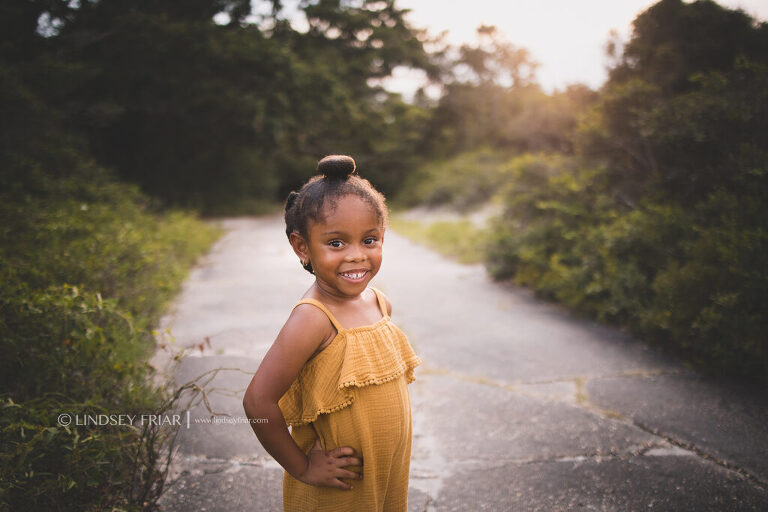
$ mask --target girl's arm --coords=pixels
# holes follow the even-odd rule
[[[245,393],[243,405],[248,418],[266,418],[266,423],[250,422],[252,428],[267,452],[294,478],[312,485],[322,485],[346,489],[352,488],[338,478],[359,479],[362,475],[342,468],[346,466],[362,465],[362,460],[349,456],[355,452],[351,447],[340,447],[325,453],[316,442],[308,458],[301,450],[290,435],[283,415],[278,405],[279,400],[297,377],[302,367],[323,341],[331,335],[332,328],[325,313],[310,305],[299,305],[294,309],[261,363]]]

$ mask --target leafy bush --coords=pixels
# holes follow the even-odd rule
[[[0,503],[13,509],[68,510],[138,510],[152,507],[162,488],[164,477],[160,461],[162,432],[123,426],[62,426],[57,423],[58,414],[144,414],[162,411],[165,391],[151,384],[152,373],[145,360],[155,347],[151,330],[169,299],[175,294],[190,265],[218,237],[218,230],[202,223],[187,212],[158,212],[136,188],[116,182],[107,171],[87,163],[74,151],[70,156],[70,178],[54,177],[33,159],[16,160],[16,166],[4,168],[6,175],[27,168],[37,172],[25,173],[0,195],[0,254],[2,287],[0,298],[0,405],[3,409],[0,425]],[[65,152],[61,145],[48,150]],[[4,156],[13,160],[14,155],[7,151]]]
[[[0,368],[4,393],[18,401],[30,400],[52,392],[62,394],[74,400],[96,399],[102,405],[115,405],[121,402],[122,385],[125,380],[140,380],[144,375],[144,367],[126,356],[124,346],[135,344],[147,345],[146,340],[140,340],[143,334],[135,331],[130,318],[117,308],[114,299],[104,300],[98,292],[83,293],[76,286],[53,286],[47,290],[26,292],[24,288],[3,295],[0,300],[3,317],[0,329],[2,336]]]
[[[157,408],[162,392],[147,385],[148,369],[145,362],[121,356],[127,345],[139,343],[142,333],[135,331],[124,314],[118,310],[114,300],[105,300],[97,293],[84,293],[71,286],[61,286],[31,293],[4,295],[0,301],[3,319],[0,329],[2,340],[0,359],[4,393],[0,400],[2,411],[0,422],[0,500],[12,509],[67,510],[121,507],[141,509],[147,495],[162,487],[160,468],[145,464],[147,447],[141,429],[122,426],[77,425],[77,420],[68,425],[58,424],[59,415],[66,414],[70,417],[101,414],[144,414]],[[142,474],[153,476],[143,482]]]
[[[594,182],[599,173],[592,171],[576,170],[572,160],[556,156],[525,155],[513,160],[510,165],[509,181],[499,193],[505,210],[494,222],[490,231],[492,239],[487,256],[489,271],[499,279],[514,276],[518,284],[549,283],[553,286],[564,278],[561,274],[564,268],[574,257],[571,253],[572,247],[579,239],[578,231],[584,227],[590,226],[598,215],[602,204],[594,189]],[[595,201],[581,201],[582,196],[595,196]],[[540,291],[545,294],[548,289],[545,285]]]
[[[712,371],[743,375],[764,380],[768,366],[765,306],[768,277],[757,270],[767,266],[768,231],[758,198],[738,197],[723,190],[711,195],[692,210],[672,204],[659,204],[645,197],[635,209],[620,206],[603,191],[605,174],[601,169],[589,170],[537,165],[520,165],[504,194],[505,212],[492,223],[487,260],[490,273],[497,278],[512,278],[516,283],[533,287],[539,296],[556,300],[599,320],[625,325],[639,337],[683,353],[687,358]]]

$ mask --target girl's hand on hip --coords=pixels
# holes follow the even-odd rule
[[[348,490],[352,489],[352,486],[341,481],[340,478],[358,480],[362,479],[363,475],[343,468],[347,466],[362,466],[362,459],[352,456],[355,450],[348,446],[336,448],[327,452],[323,450],[319,438],[316,438],[315,443],[309,453],[307,466],[303,473],[298,476],[299,481],[316,486],[324,486]]]

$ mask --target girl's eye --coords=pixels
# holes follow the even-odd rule
[[[342,246],[342,242],[339,240],[333,240],[328,243],[333,247],[338,248]]]
[[[367,245],[372,245],[376,243],[377,242],[377,238],[373,237],[365,239],[366,246]]]

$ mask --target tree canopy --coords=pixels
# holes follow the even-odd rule
[[[389,75],[395,66],[406,65],[436,72],[416,32],[408,27],[394,1],[304,1],[298,5],[309,23],[306,31],[295,30],[280,14],[280,2],[266,2],[268,13],[254,19],[251,2],[214,0],[125,2],[114,0],[63,2],[13,0],[4,3],[3,60],[17,74],[24,90],[56,114],[71,132],[86,140],[91,155],[146,191],[171,203],[210,209],[246,199],[275,199],[306,179],[319,155],[335,152],[352,152],[386,190],[394,184],[388,165],[404,131],[389,129],[406,107],[397,96],[386,93],[369,81]],[[214,22],[225,14],[226,24]]]

